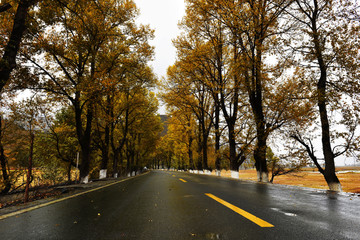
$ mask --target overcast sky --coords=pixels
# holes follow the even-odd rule
[[[134,0],[137,6],[140,10],[140,15],[137,22],[144,24],[150,24],[150,27],[155,30],[155,39],[151,43],[156,49],[155,61],[151,63],[155,72],[158,76],[160,78],[166,74],[167,67],[173,64],[175,59],[175,49],[172,44],[172,40],[180,33],[177,25],[184,15],[185,9],[184,0]]]

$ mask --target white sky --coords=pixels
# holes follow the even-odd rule
[[[184,15],[185,11],[185,7],[184,0],[134,0],[137,6],[140,10],[140,15],[137,20],[138,23],[149,24],[151,28],[155,30],[155,39],[151,43],[155,48],[155,60],[151,64],[153,67],[154,71],[158,76],[160,78],[166,75],[167,68],[174,63],[176,51],[172,44],[172,39],[176,38],[179,34],[179,30],[177,25]]]

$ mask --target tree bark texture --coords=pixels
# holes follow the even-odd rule
[[[320,41],[320,35],[318,31],[317,21],[318,17],[316,9],[315,9],[313,14],[312,23],[312,38],[315,49],[315,52],[320,71],[320,76],[317,85],[317,98],[320,118],[321,124],[322,140],[322,144],[323,152],[325,163],[325,167],[323,175],[328,185],[330,190],[341,191],[341,185],[339,180],[336,175],[335,170],[335,157],[331,145],[330,133],[330,129],[327,110],[327,96],[326,92],[327,76],[327,67],[323,57],[323,48]]]
[[[2,175],[5,186],[4,189],[1,190],[1,193],[6,193],[10,191],[11,187],[11,185],[9,177],[7,170],[7,161],[6,157],[4,153],[4,149],[2,143],[0,143],[0,160],[2,171]]]
[[[105,128],[105,139],[104,146],[102,148],[102,154],[101,169],[107,169],[108,165],[109,158],[109,154],[110,138],[110,129],[108,125]]]
[[[86,120],[86,127],[84,131],[83,130],[81,116],[81,108],[75,106],[76,128],[79,142],[81,149],[82,154],[81,158],[80,173],[80,181],[84,181],[89,174],[91,157],[91,132],[92,128],[93,112],[91,104],[88,107],[87,111]]]
[[[215,112],[215,121],[214,125],[215,131],[215,156],[216,154],[215,164],[216,170],[220,171],[221,170],[221,166],[220,149],[220,137],[221,139],[220,130],[220,107],[218,101],[216,101]]]
[[[111,135],[110,137],[111,145],[113,152],[113,174],[114,176],[118,174],[118,164],[120,159],[120,155],[122,150],[125,145],[127,140],[127,136],[129,128],[129,116],[130,114],[129,109],[126,109],[125,114],[125,124],[122,138],[117,141],[114,135],[115,127],[112,123],[111,130]],[[113,120],[114,116],[113,108],[110,113],[110,115]],[[116,145],[115,142],[118,142],[119,144],[120,145]]]
[[[208,170],[208,133],[205,126],[205,121],[204,119],[204,124],[202,126],[202,159],[202,168],[206,170]]]
[[[193,170],[194,168],[194,164],[193,155],[192,146],[193,138],[191,134],[192,133],[189,133],[188,144],[188,151],[189,165],[189,169]]]
[[[234,171],[238,171],[239,169],[238,161],[237,160],[236,145],[235,136],[235,132],[234,127],[235,129],[235,123],[231,122],[229,122],[227,123],[228,127],[228,135],[229,141],[228,139],[229,145],[229,150],[230,166],[230,170]]]
[[[25,203],[29,201],[29,191],[30,185],[32,181],[32,174],[33,158],[33,154],[34,140],[35,136],[33,132],[31,132],[30,135],[30,149],[28,165],[27,173],[26,184],[24,200]]]
[[[264,32],[260,32],[255,34],[254,41],[254,47],[252,50],[251,73],[251,77],[247,76],[247,80],[252,82],[247,83],[248,87],[248,91],[250,103],[252,110],[256,126],[257,138],[256,147],[255,145],[254,154],[255,164],[258,175],[258,182],[269,182],[268,175],[268,171],[266,157],[267,142],[268,134],[266,131],[266,121],[264,116],[263,103],[263,90],[262,67],[262,60],[263,36]],[[255,18],[256,21],[260,21],[259,20]],[[258,23],[259,27],[262,25]]]
[[[0,161],[2,173],[3,180],[5,185],[4,189],[1,190],[1,193],[5,193],[9,192],[11,188],[11,184],[7,169],[7,160],[4,151],[3,142],[2,144],[3,135],[2,120],[2,116],[0,116]]]
[[[4,12],[10,9],[11,8],[12,8],[11,4],[7,3],[3,3],[5,4],[1,4],[0,7],[0,13]]]
[[[4,87],[9,79],[12,71],[16,66],[16,57],[19,50],[21,41],[23,36],[26,29],[26,19],[28,14],[29,8],[36,2],[32,0],[24,0],[20,1],[15,15],[13,27],[7,45],[5,46],[4,53],[0,62],[0,93]]]
[[[250,91],[250,103],[253,113],[256,126],[257,138],[256,147],[255,145],[254,153],[255,165],[258,175],[258,182],[269,182],[268,176],[268,172],[266,159],[267,139],[267,135],[265,127],[265,120],[263,112],[262,99],[262,93],[261,80],[258,75],[255,80],[257,89]]]

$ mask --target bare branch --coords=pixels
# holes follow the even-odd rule
[[[3,12],[4,12],[10,9],[11,8],[12,8],[11,4],[7,3],[3,3],[5,4],[0,5],[0,13]]]

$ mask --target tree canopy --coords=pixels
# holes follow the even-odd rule
[[[191,106],[195,106],[208,114],[209,134],[198,142],[214,141],[216,153],[227,139],[227,148],[223,148],[223,152],[227,154],[230,169],[238,174],[239,167],[252,153],[259,181],[268,182],[268,165],[272,160],[266,158],[269,139],[283,138],[296,140],[293,149],[302,148],[324,176],[331,190],[342,190],[335,173],[335,158],[345,153],[355,153],[359,150],[354,145],[358,136],[359,53],[359,23],[356,19],[358,7],[354,1],[339,0],[330,1],[308,0],[301,1],[285,0],[254,0],[232,1],[215,0],[203,1],[187,0],[186,15],[180,25],[184,32],[174,41],[178,58],[174,65],[169,68],[164,98],[169,106],[169,111],[175,113],[179,111],[197,113]],[[321,144],[315,148],[313,141],[318,135],[321,139]],[[292,156],[299,161],[299,166],[304,166],[303,156]],[[206,101],[206,105],[202,105],[199,99],[200,93]],[[197,118],[196,123],[200,129],[204,122]],[[319,159],[324,159],[324,169],[319,162]],[[321,151],[323,156],[317,156],[316,151]],[[216,134],[222,132],[222,139]],[[210,144],[205,149],[210,152]],[[291,160],[289,166],[294,164]]]
[[[79,167],[81,182],[87,182],[89,178],[113,176],[117,176],[119,168],[121,174],[140,170],[148,164],[154,151],[161,129],[160,119],[157,115],[158,103],[153,91],[158,80],[148,63],[154,57],[154,49],[148,42],[154,37],[153,30],[146,26],[137,24],[135,20],[139,12],[134,2],[130,0],[70,1],[63,0],[51,1],[20,1],[18,5],[11,2],[12,8],[5,9],[0,17],[6,20],[1,24],[2,37],[1,53],[6,57],[7,46],[11,44],[11,21],[16,18],[15,9],[19,10],[23,2],[29,4],[25,14],[24,33],[18,43],[17,51],[12,53],[17,56],[17,65],[9,71],[9,77],[1,93],[4,103],[24,92],[31,92],[41,96],[41,101],[38,105],[45,109],[41,115],[34,115],[37,121],[41,120],[46,124],[30,128],[35,137],[34,148],[36,158],[34,167],[42,167],[45,176],[46,169],[54,166],[56,162],[62,166],[63,172],[52,173],[59,175],[67,175],[69,181],[75,177],[70,174],[74,168]],[[29,108],[22,106],[6,110],[4,105],[1,120],[5,122],[15,119],[14,124],[29,131],[29,126],[24,126],[22,118],[17,117],[20,110]],[[15,168],[11,163],[9,154],[3,154],[2,168],[4,181],[9,182],[10,167]],[[3,141],[1,147],[9,150],[13,147]],[[43,143],[49,154],[40,154]],[[13,179],[13,190],[19,182]],[[2,131],[2,140],[6,132]],[[9,110],[14,116],[8,114]],[[11,190],[7,186],[6,191]]]
[[[77,0],[8,0],[0,5],[0,90],[1,118],[0,131],[1,191],[6,192],[22,187],[21,178],[27,170],[27,187],[37,178],[54,184],[65,179],[85,182],[93,178],[133,174],[147,167],[162,167],[208,172],[214,169],[219,176],[221,169],[230,169],[232,177],[238,178],[240,166],[245,162],[251,162],[256,169],[259,182],[269,182],[269,177],[294,171],[312,162],[323,175],[331,190],[341,191],[341,185],[335,171],[335,159],[341,156],[356,156],[360,152],[358,147],[360,118],[359,110],[360,24],[357,3],[349,0],[186,0],[186,13],[179,26],[182,32],[173,42],[177,52],[176,59],[161,82],[149,64],[154,58],[154,48],[150,43],[156,34],[150,27],[136,23],[139,12],[134,0],[99,0],[95,1]],[[167,122],[162,121],[158,112],[159,102],[154,88],[167,107]],[[278,153],[271,151],[274,141],[282,150]],[[161,135],[165,123],[167,134]],[[33,169],[40,169],[40,178]]]

